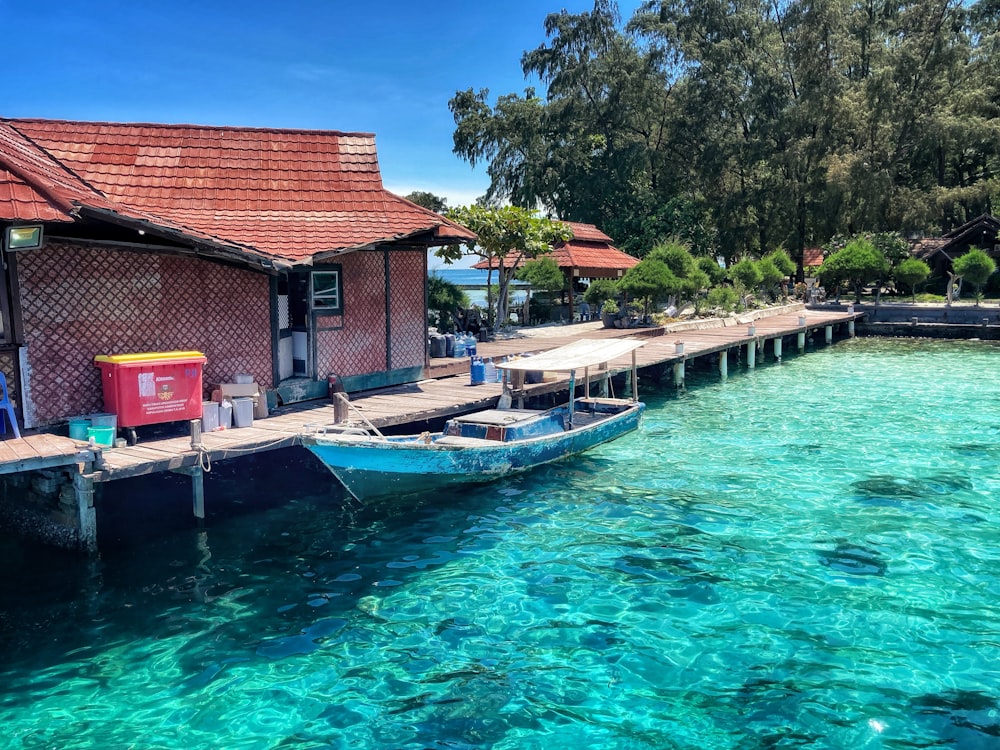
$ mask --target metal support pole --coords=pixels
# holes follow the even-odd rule
[[[631,400],[634,402],[638,402],[637,377],[637,359],[636,350],[632,349],[632,369],[631,373],[632,381],[632,396]]]
[[[193,512],[195,517],[201,521],[205,519],[204,477],[203,468],[198,466],[191,471],[192,483]]]

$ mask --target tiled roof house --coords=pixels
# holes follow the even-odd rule
[[[575,279],[619,278],[630,268],[639,263],[639,259],[614,247],[612,238],[600,230],[595,225],[576,222],[561,222],[570,229],[573,235],[569,240],[556,244],[552,250],[551,256],[570,282]],[[484,260],[472,266],[478,269],[489,269],[489,262]],[[573,315],[573,295],[569,295],[569,315]],[[516,254],[512,261],[519,263],[520,259]]]
[[[349,390],[419,379],[426,364],[426,248],[471,239],[470,231],[383,189],[373,134],[199,126],[0,119],[0,228],[42,226],[42,246],[18,251],[4,241],[5,274],[0,289],[0,363],[27,426],[43,425],[102,409],[101,386],[94,355],[167,350],[200,350],[206,354],[205,383],[226,382],[234,373],[248,373],[269,390],[295,378],[324,382],[330,372],[341,376]]]

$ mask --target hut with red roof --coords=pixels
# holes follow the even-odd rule
[[[102,409],[102,389],[94,355],[194,349],[206,354],[205,383],[228,382],[234,373],[249,373],[260,386],[286,394],[324,391],[328,374],[337,373],[349,390],[419,380],[426,365],[426,248],[471,239],[470,231],[383,189],[373,135],[365,133],[177,125],[2,119],[0,123],[0,226],[5,238],[0,304],[0,362],[26,426],[44,425]]]
[[[601,231],[595,225],[576,222],[562,222],[565,226],[569,227],[573,234],[572,238],[553,247],[551,256],[567,278],[567,285],[571,290],[574,280],[581,279],[619,278],[630,268],[639,263],[639,259],[614,247],[612,238]],[[490,269],[489,261],[483,260],[472,267],[479,269]],[[573,293],[569,297],[569,318],[573,320]],[[520,264],[520,257],[516,255],[510,260],[516,264]]]

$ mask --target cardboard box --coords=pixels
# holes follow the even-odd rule
[[[217,402],[224,400],[232,401],[237,398],[252,398],[254,403],[253,419],[262,419],[269,416],[269,412],[266,395],[256,383],[243,384],[239,383],[223,383],[221,384],[213,384],[212,389],[211,400]]]
[[[259,393],[259,386],[255,383],[244,384],[228,383],[219,384],[213,385],[212,399],[217,401],[226,398],[230,399],[244,397],[257,397]],[[215,397],[218,392],[219,398]]]

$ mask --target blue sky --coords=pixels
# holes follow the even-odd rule
[[[556,0],[550,5],[539,0],[403,2],[348,2],[341,0],[243,0],[95,0],[89,3],[0,0],[5,52],[0,81],[8,93],[2,116],[340,130],[375,133],[385,187],[400,194],[426,189],[457,205],[471,203],[489,184],[483,167],[473,170],[451,152],[454,123],[446,104],[458,89],[489,88],[492,96],[522,90],[527,84],[520,70],[520,54],[545,42],[543,20],[549,12],[591,10],[593,0]],[[621,0],[622,16],[630,17],[639,0]]]

